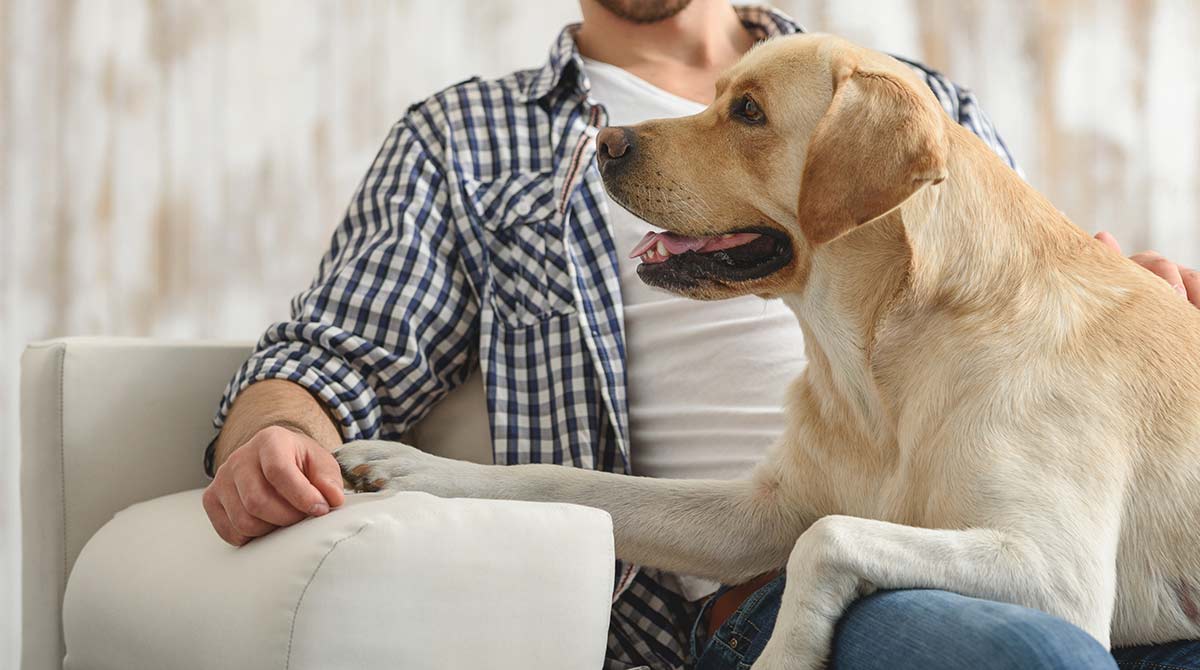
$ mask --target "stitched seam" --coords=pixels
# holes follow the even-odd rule
[[[586,134],[579,138],[571,159],[560,197],[559,212],[564,213],[566,209],[566,205],[567,201],[575,175],[578,169],[581,156],[587,139]]]
[[[560,204],[559,209],[560,213],[565,213],[569,194],[573,190],[572,185],[580,166],[582,154],[587,142],[587,137],[586,132],[578,141],[574,152],[560,198]],[[594,127],[598,119],[599,111],[598,107],[593,106],[589,116],[588,127]]]
[[[1117,662],[1119,668],[1127,668],[1131,670],[1190,670],[1183,666],[1179,666],[1174,664],[1157,662],[1155,661],[1138,660],[1130,662]]]
[[[59,351],[58,364],[59,381],[58,396],[60,466],[60,496],[62,507],[63,528],[62,532],[63,540],[62,557],[63,573],[62,589],[60,593],[60,601],[63,594],[68,576],[68,523],[66,487],[65,430],[65,356],[67,347],[64,343]],[[60,626],[60,638],[62,633]]]
[[[309,587],[312,583],[326,560],[341,543],[358,536],[367,528],[372,524],[367,522],[352,534],[338,540],[330,547],[317,564],[301,592],[296,605],[292,613],[292,620],[289,632],[289,638],[285,663],[285,670],[290,669],[290,659],[295,629],[296,621],[305,595]]]

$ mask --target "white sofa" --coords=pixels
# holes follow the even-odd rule
[[[214,433],[209,419],[226,382],[249,351],[249,345],[72,338],[32,344],[22,358],[21,402],[23,561],[22,670],[134,668],[275,668],[296,670],[367,667],[593,670],[602,666],[613,580],[612,522],[604,512],[586,507],[502,501],[444,500],[418,493],[351,495],[345,507],[234,549],[222,543],[209,526],[200,504],[202,450]],[[435,453],[481,460],[488,458],[482,388],[478,375],[442,402],[410,436],[415,444]]]

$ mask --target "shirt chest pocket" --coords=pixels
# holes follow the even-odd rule
[[[468,180],[465,185],[470,204],[479,220],[489,259],[489,276],[486,289],[490,306],[497,318],[505,325],[515,327],[534,325],[548,318],[574,311],[574,302],[564,238],[564,215],[557,209],[553,175],[549,173],[523,173],[486,181]]]

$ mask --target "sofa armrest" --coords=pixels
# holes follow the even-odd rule
[[[205,484],[201,465],[204,446],[215,433],[210,421],[225,384],[251,350],[251,343],[171,342],[125,338],[66,338],[33,344],[24,353],[21,363],[22,663],[24,670],[42,670],[59,667],[62,661],[61,606],[66,577],[78,553],[94,532],[116,512],[134,503]]]
[[[202,469],[203,448],[216,432],[210,422],[225,386],[253,349],[252,342],[185,342],[132,338],[71,337],[35,343],[26,348],[21,363],[22,666],[24,670],[58,668],[63,660],[62,601],[67,577],[81,548],[113,514],[134,503],[206,485]],[[410,434],[412,443],[437,455],[492,463],[487,406],[479,370],[439,404]]]
[[[141,503],[120,513],[92,537],[75,564],[67,589],[63,613],[67,668],[284,669],[296,670],[370,667],[595,670],[603,665],[615,563],[610,519],[604,511],[573,505],[439,498],[420,493],[350,495],[346,506],[235,548],[223,543],[209,526],[196,490]]]

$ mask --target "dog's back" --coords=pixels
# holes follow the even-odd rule
[[[1104,514],[1109,508],[1120,514],[1112,643],[1119,645],[1200,637],[1200,534],[1195,533],[1200,514],[1200,312],[1178,296],[1165,282],[1081,232],[1024,182],[998,163],[967,133],[958,133],[961,142],[975,145],[969,155],[979,160],[985,186],[1005,197],[996,215],[1030,219],[1023,222],[1020,258],[1002,258],[1001,283],[1010,281],[977,337],[1011,356],[1011,367],[999,373],[990,409],[1001,410],[1017,387],[1031,406],[1012,405],[1015,411],[1029,411],[1033,431],[1053,434],[1061,443],[1058,453],[1032,454],[1028,466],[1057,469],[1084,489],[1103,480],[1120,483],[1115,489],[1099,483],[1094,490],[1118,491],[1119,500],[1093,500],[1093,509],[1078,512]],[[987,332],[998,323],[1005,324],[999,331]]]
[[[1123,501],[1118,566],[1117,598],[1112,631],[1114,644],[1190,639],[1200,636],[1200,506],[1200,312],[1178,297],[1160,280],[1123,259],[1116,259],[1108,282],[1129,289],[1129,298],[1111,311],[1109,322],[1097,324],[1095,347],[1097,360],[1112,374],[1123,393],[1109,410],[1114,416],[1111,422],[1129,444],[1129,473]]]

